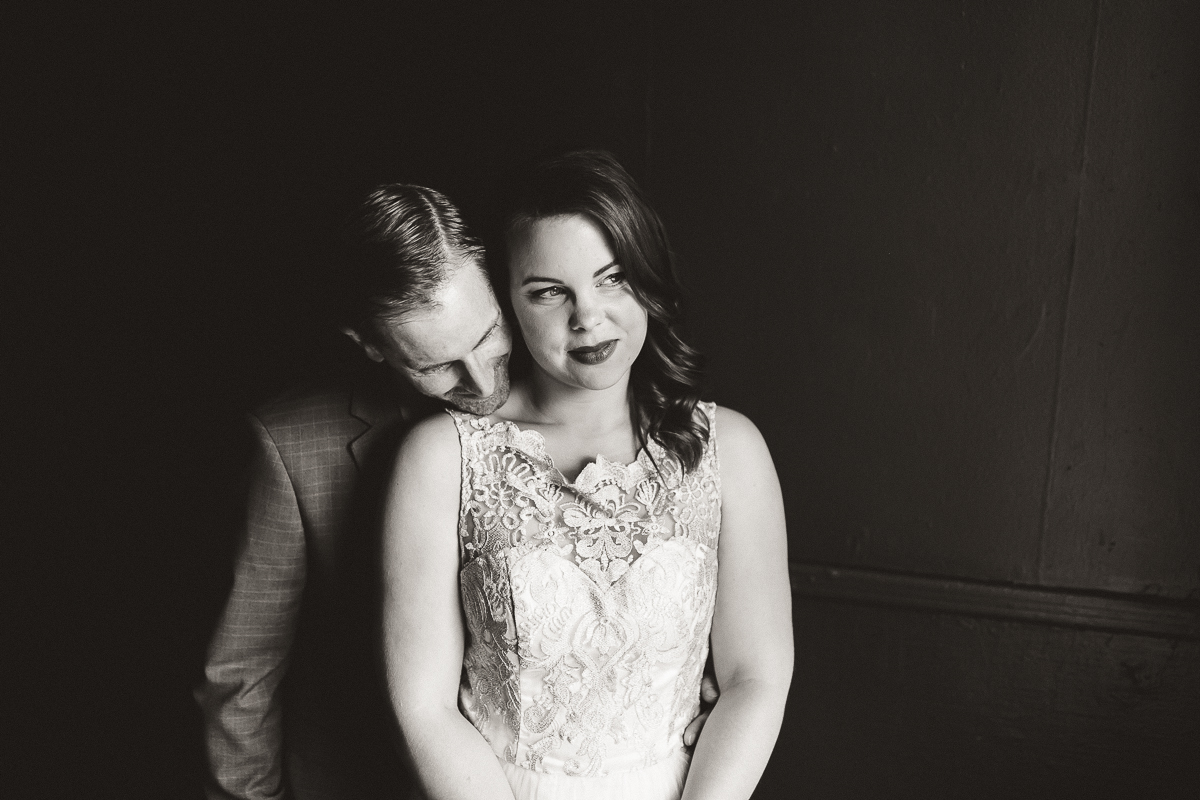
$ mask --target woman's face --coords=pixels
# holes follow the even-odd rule
[[[596,390],[609,388],[626,378],[643,345],[647,331],[648,314],[626,282],[622,265],[618,265],[601,229],[588,218],[578,215],[541,218],[511,234],[508,242],[510,258],[510,288],[514,310],[525,341],[534,361],[548,376],[568,386]]]

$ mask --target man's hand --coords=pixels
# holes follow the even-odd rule
[[[697,740],[713,706],[719,697],[719,692],[715,678],[711,671],[711,659],[702,678],[701,691],[701,699],[700,714],[690,722],[684,732],[683,739],[685,746],[690,747],[694,745]]]

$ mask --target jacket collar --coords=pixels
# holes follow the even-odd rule
[[[409,416],[398,402],[396,388],[369,376],[362,376],[355,379],[351,392],[349,414],[365,426],[349,441],[349,449],[358,468],[362,469],[376,439],[392,427],[394,423]]]

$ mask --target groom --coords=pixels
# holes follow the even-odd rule
[[[373,644],[379,639],[373,531],[388,464],[400,437],[414,421],[446,404],[474,414],[490,414],[508,398],[509,331],[486,275],[482,244],[468,232],[457,209],[441,194],[418,186],[387,185],[370,194],[357,216],[343,273],[337,276],[345,332],[377,366],[340,385],[297,390],[262,407],[248,418],[255,444],[246,509],[240,529],[233,585],[209,647],[204,682],[195,692],[204,714],[210,798],[320,798],[403,797],[409,780],[397,754]]]

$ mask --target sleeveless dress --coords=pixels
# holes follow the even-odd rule
[[[698,468],[684,475],[677,461],[653,441],[627,466],[598,457],[571,483],[553,465],[540,432],[453,411],[461,442],[460,587],[467,631],[459,706],[493,749],[518,800],[621,800],[669,800],[680,797],[690,758],[681,743],[685,727],[698,714],[700,685],[715,601],[721,509],[714,404],[701,403],[711,433]]]

